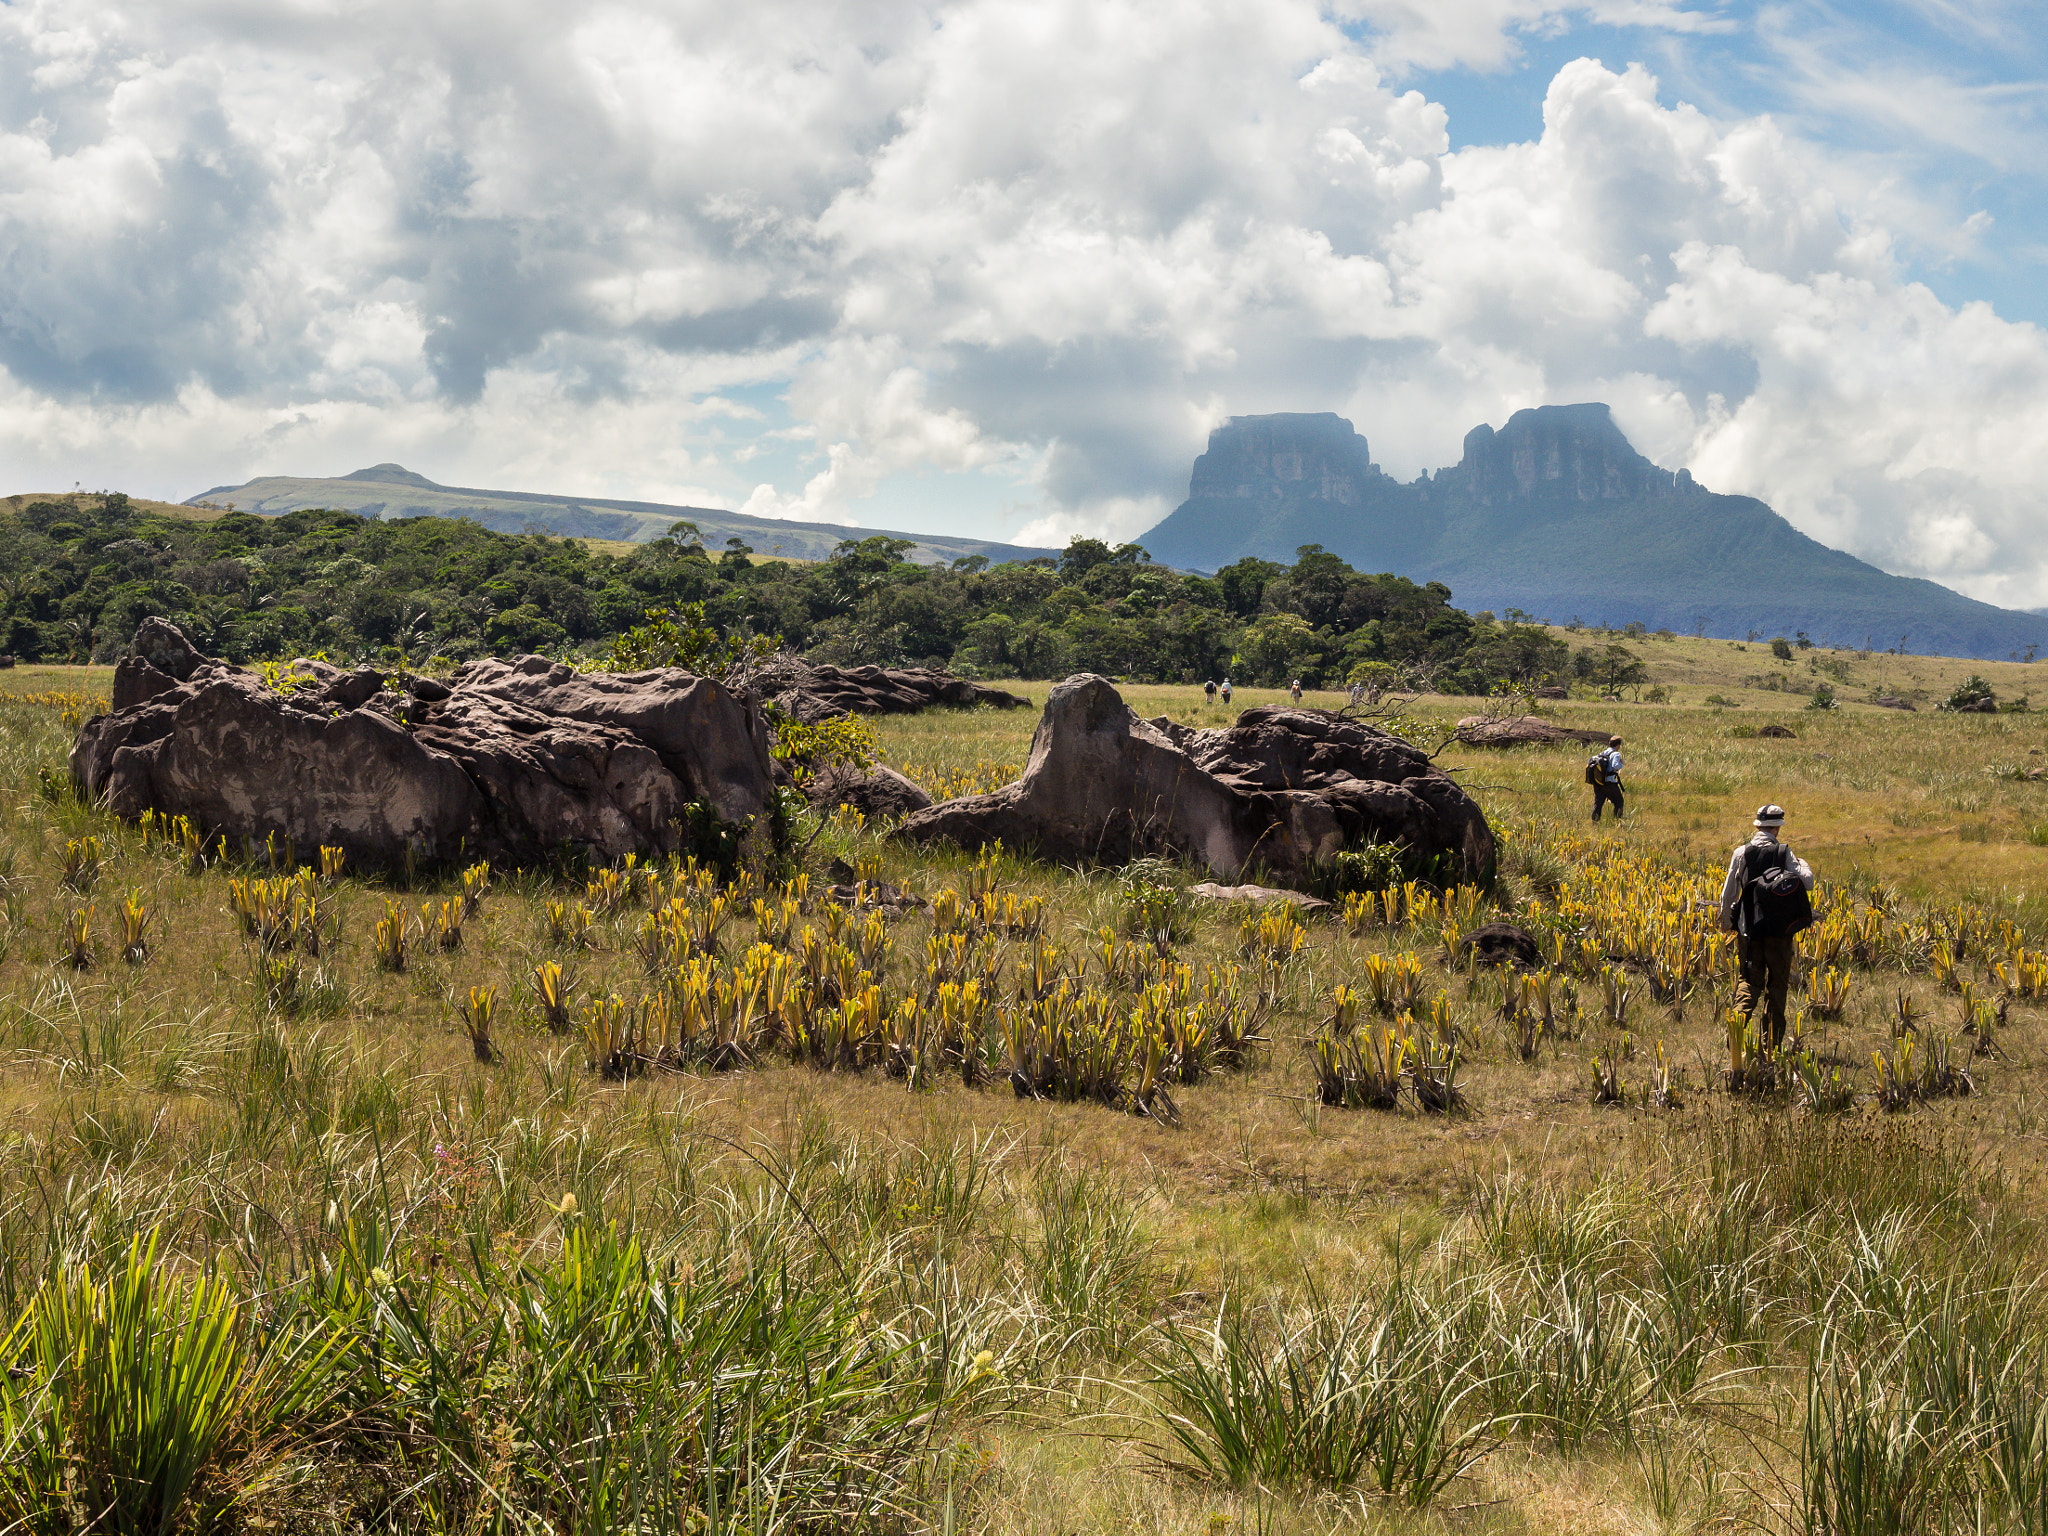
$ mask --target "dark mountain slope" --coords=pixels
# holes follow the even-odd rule
[[[1403,485],[1380,472],[1350,424],[1331,414],[1237,417],[1215,431],[1192,476],[1189,500],[1139,541],[1161,562],[1213,570],[1243,555],[1290,562],[1299,546],[1315,542],[1360,567],[1446,583],[1465,609],[1521,609],[1550,619],[1645,625],[1724,635],[1807,633],[1845,645],[1904,645],[1915,651],[1994,658],[2048,641],[2048,620],[1978,602],[1929,581],[1895,576],[1812,540],[1755,498],[1714,494],[1638,455],[1600,403],[1521,410],[1499,432],[1482,425],[1467,435],[1461,464]]]

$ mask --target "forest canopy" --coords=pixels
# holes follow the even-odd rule
[[[0,646],[22,660],[109,661],[122,654],[142,618],[160,614],[185,628],[204,648],[238,662],[321,654],[340,661],[452,659],[538,651],[571,659],[596,655],[650,611],[697,603],[721,633],[772,636],[818,662],[936,665],[971,675],[1049,678],[1085,670],[1133,680],[1339,686],[1358,679],[1474,694],[1507,681],[1533,687],[1574,677],[1611,686],[1641,680],[1618,645],[1573,650],[1543,627],[1456,608],[1445,585],[1359,571],[1317,545],[1302,546],[1291,565],[1247,557],[1205,577],[1158,566],[1141,546],[1076,537],[1059,556],[991,566],[980,556],[937,567],[908,562],[909,542],[884,536],[848,537],[826,562],[759,561],[739,539],[708,550],[692,524],[678,522],[665,538],[612,554],[545,533],[502,534],[465,520],[426,517],[385,522],[334,509],[198,520],[147,514],[117,493],[94,499],[34,502],[0,525]]]

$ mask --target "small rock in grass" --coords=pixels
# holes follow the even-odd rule
[[[1331,910],[1332,903],[1297,891],[1265,887],[1256,884],[1226,885],[1215,882],[1202,882],[1188,888],[1190,895],[1219,902],[1262,904],[1269,901],[1284,902],[1304,914]]]
[[[1474,956],[1480,965],[1497,966],[1513,963],[1531,966],[1537,963],[1539,951],[1536,941],[1527,931],[1515,925],[1504,923],[1489,923],[1478,927],[1461,937],[1458,946],[1461,956]]]

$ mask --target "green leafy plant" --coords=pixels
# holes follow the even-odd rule
[[[1984,704],[1996,704],[1996,695],[1990,684],[1979,674],[1972,673],[1952,690],[1940,707],[1952,711],[1978,711]]]
[[[1259,1318],[1227,1305],[1205,1335],[1173,1337],[1160,1384],[1169,1405],[1165,1424],[1182,1454],[1172,1463],[1184,1471],[1237,1487],[1363,1488],[1410,1508],[1424,1508],[1494,1448],[1496,1420],[1467,1406],[1482,1384],[1449,1343],[1396,1292],[1381,1309],[1316,1305],[1299,1321],[1274,1313]]]
[[[85,1264],[67,1266],[40,1289],[0,1344],[0,1427],[7,1453],[0,1456],[0,1518],[10,1530],[62,1530],[66,1503],[77,1509],[90,1529],[150,1533],[186,1528],[191,1499],[232,1438],[260,1445],[294,1416],[325,1397],[349,1341],[316,1333],[262,1342],[224,1275],[172,1279],[153,1231],[132,1240],[125,1257],[102,1276]],[[236,1486],[222,1481],[214,1490],[223,1503],[234,1500]]]
[[[1118,874],[1117,899],[1123,933],[1144,940],[1162,951],[1194,936],[1189,897],[1175,882],[1175,869],[1165,860],[1146,858],[1133,861]]]
[[[673,607],[645,610],[643,621],[616,637],[597,664],[599,670],[618,672],[675,668],[725,680],[736,680],[774,655],[780,643],[777,637],[728,634],[709,621],[702,601]]]

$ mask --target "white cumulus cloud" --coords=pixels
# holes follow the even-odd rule
[[[959,499],[958,530],[1055,539],[1080,530],[1130,538],[1176,503],[1207,430],[1233,412],[1339,409],[1395,473],[1452,462],[1465,430],[1529,404],[1607,398],[1643,450],[1716,488],[1762,495],[1809,532],[1881,563],[2012,604],[2048,603],[2048,557],[2032,492],[2048,469],[2048,339],[1979,305],[1952,306],[1901,276],[1895,248],[1942,242],[1897,220],[1922,204],[1772,122],[1691,107],[1627,59],[1573,61],[1552,79],[1536,139],[1452,152],[1445,108],[1408,84],[1417,68],[1496,66],[1526,37],[1588,20],[1677,36],[1728,25],[1715,10],[1655,1],[1444,0],[943,0],[734,7],[705,0],[494,0],[135,7],[117,0],[23,0],[0,15],[0,450],[19,489],[83,481],[179,495],[260,473],[334,473],[393,458],[452,482],[724,504],[773,515],[890,525],[892,500],[917,480]]]

